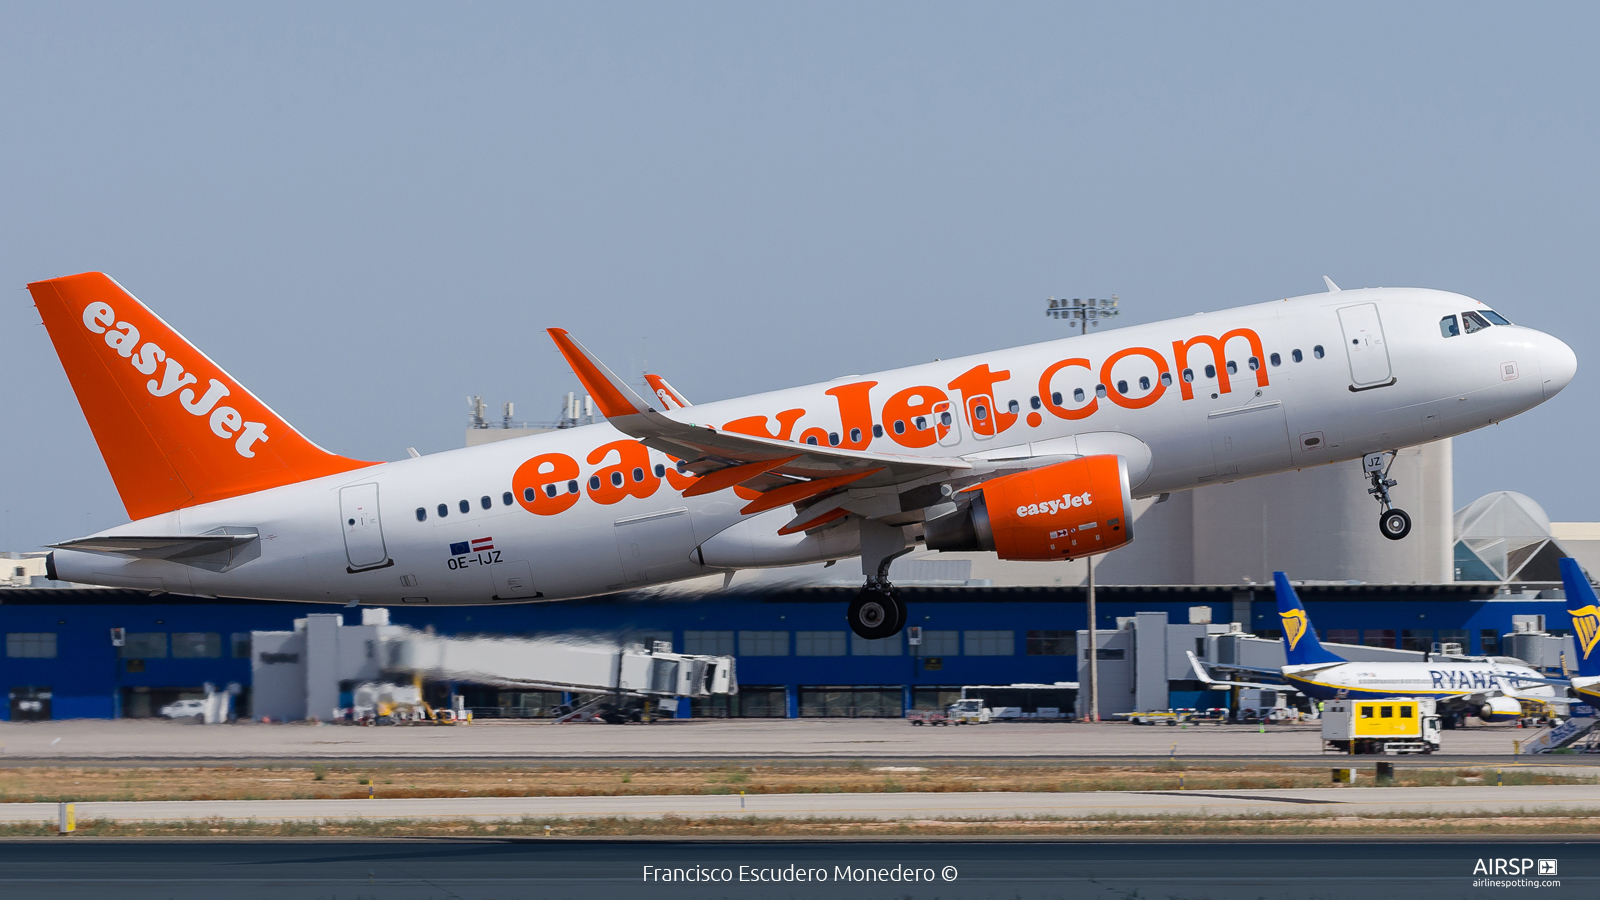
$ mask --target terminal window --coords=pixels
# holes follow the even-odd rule
[[[1026,632],[1026,656],[1072,656],[1077,654],[1075,631],[1059,630],[1031,630]]]
[[[221,638],[219,633],[188,633],[179,632],[171,634],[171,648],[173,658],[219,658],[221,654]]]
[[[251,655],[252,640],[249,632],[230,634],[231,652],[232,657],[238,659],[248,659]]]
[[[129,632],[125,636],[125,644],[120,648],[119,657],[126,659],[158,659],[167,657],[167,634],[162,632],[148,633]]]
[[[960,632],[956,630],[924,630],[922,634],[922,644],[914,648],[915,654],[922,657],[948,657],[959,656],[959,642]]]
[[[796,631],[795,636],[795,652],[797,656],[846,656],[846,631]]]
[[[57,633],[6,633],[6,655],[11,658],[57,658]]]
[[[1499,653],[1499,632],[1495,629],[1480,629],[1480,648],[1479,652],[1484,655],[1494,655]]]
[[[1366,646],[1392,648],[1396,648],[1396,632],[1391,629],[1368,629],[1363,631],[1363,644]]]
[[[722,656],[735,655],[734,631],[701,631],[685,630],[684,635],[684,653],[692,655],[715,655]]]
[[[1358,645],[1360,634],[1358,629],[1328,629],[1326,633],[1326,639],[1328,642],[1341,644]]]
[[[739,655],[750,656],[785,657],[789,655],[789,633],[785,631],[739,631],[738,636]]]
[[[1410,651],[1425,652],[1431,650],[1434,639],[1433,629],[1407,629],[1402,631],[1401,640],[1401,649]]]
[[[1015,648],[1015,632],[1011,630],[968,630],[964,632],[965,656],[1013,656]]]
[[[851,639],[851,655],[860,656],[900,656],[902,652],[901,646],[902,637],[897,635],[886,638],[871,640],[852,634]]]
[[[899,717],[903,715],[903,689],[897,686],[801,686],[800,692],[799,714],[803,717]]]

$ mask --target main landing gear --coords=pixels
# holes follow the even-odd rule
[[[899,633],[907,621],[906,607],[887,577],[893,560],[912,551],[901,527],[888,525],[872,520],[864,520],[861,524],[862,569],[867,582],[847,608],[847,620],[852,631],[863,639],[873,640],[887,638]]]
[[[1404,511],[1391,506],[1389,488],[1397,485],[1397,481],[1387,477],[1397,455],[1393,450],[1366,455],[1363,460],[1363,465],[1372,485],[1368,490],[1381,505],[1379,523],[1380,533],[1387,539],[1398,541],[1409,535],[1412,527],[1411,517]]]

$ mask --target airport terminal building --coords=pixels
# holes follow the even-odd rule
[[[1491,494],[1452,512],[1448,441],[1401,453],[1397,500],[1412,510],[1417,526],[1407,542],[1384,541],[1376,532],[1376,506],[1364,495],[1359,463],[1288,473],[1140,501],[1135,543],[1101,558],[1096,567],[1102,710],[1228,705],[1185,669],[1183,652],[1192,636],[1234,630],[1272,639],[1279,635],[1270,571],[1289,571],[1324,641],[1419,654],[1449,643],[1470,654],[1508,654],[1507,636],[1533,629],[1561,639],[1570,625],[1553,560],[1574,555],[1592,572],[1600,561],[1600,528],[1584,523],[1551,523],[1535,502],[1516,494]],[[985,554],[923,554],[897,561],[891,573],[909,606],[908,630],[883,641],[862,640],[848,629],[843,611],[858,587],[854,560],[826,569],[741,574],[726,590],[718,579],[661,590],[566,602],[447,607],[389,607],[389,622],[441,635],[589,636],[620,642],[669,642],[675,652],[735,657],[739,692],[680,704],[679,715],[749,717],[901,716],[909,709],[944,707],[967,685],[1034,685],[1009,691],[1002,702],[1025,713],[1072,708],[1086,655],[1087,600],[1083,562],[1003,564]],[[168,702],[237,684],[239,713],[249,715],[252,674],[264,663],[253,650],[251,632],[292,631],[307,614],[343,614],[359,623],[362,612],[325,605],[204,598],[49,583],[39,557],[13,554],[0,576],[0,623],[6,639],[2,676],[9,700],[0,713],[10,719],[153,716]],[[456,694],[476,717],[542,718],[570,699],[559,692],[452,683],[426,685],[434,703]],[[1560,653],[1535,663],[1560,671]]]

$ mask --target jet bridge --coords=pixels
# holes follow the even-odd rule
[[[409,682],[417,678],[498,687],[651,698],[704,697],[737,693],[734,657],[674,654],[667,643],[657,641],[650,647],[591,639],[482,636],[448,637],[388,623],[388,609],[362,609],[362,625],[345,625],[342,614],[316,614],[295,620],[294,631],[252,632],[252,715],[280,721],[332,718],[347,704],[340,696],[353,683],[384,681]]]

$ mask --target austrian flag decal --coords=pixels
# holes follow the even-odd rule
[[[458,556],[485,551],[490,551],[494,549],[492,537],[484,537],[468,541],[450,543],[450,556]]]

